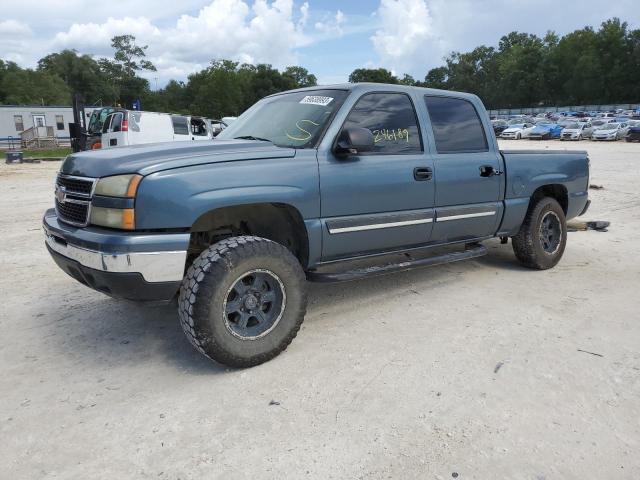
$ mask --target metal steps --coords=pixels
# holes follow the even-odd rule
[[[409,260],[400,262],[390,263],[334,272],[319,272],[315,270],[307,272],[307,279],[313,282],[328,283],[349,281],[369,277],[405,271],[423,267],[432,266],[455,262],[480,257],[486,255],[487,251],[486,247],[478,243],[466,245],[464,251],[456,251],[429,257]]]

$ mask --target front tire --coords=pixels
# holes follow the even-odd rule
[[[202,354],[219,363],[233,367],[250,367],[266,362],[285,350],[297,334],[304,319],[307,304],[305,275],[299,262],[288,249],[277,243],[264,238],[251,236],[240,236],[222,240],[202,252],[189,268],[181,286],[179,298],[179,316],[181,325],[188,339]]]
[[[567,235],[566,221],[564,211],[558,202],[554,198],[544,197],[530,207],[518,234],[512,238],[512,244],[515,255],[519,262],[526,267],[541,270],[552,268],[560,261],[566,247]]]

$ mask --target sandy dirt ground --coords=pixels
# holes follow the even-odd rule
[[[301,478],[330,479],[639,479],[640,467],[640,145],[512,141],[502,148],[588,149],[592,163],[592,182],[605,188],[589,192],[593,203],[586,219],[612,221],[610,232],[570,232],[566,254],[557,268],[543,272],[527,271],[516,264],[510,245],[488,242],[490,253],[481,259],[338,285],[310,285],[310,308],[300,334],[286,352],[268,363],[248,370],[227,370],[200,356],[185,340],[172,307],[145,307],[109,298],[80,285],[57,268],[45,250],[40,222],[43,211],[52,205],[54,177],[60,163],[0,166],[1,294],[0,317],[0,479],[76,478],[80,479]]]

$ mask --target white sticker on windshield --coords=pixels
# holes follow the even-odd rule
[[[306,96],[298,103],[303,104],[310,104],[323,106],[327,106],[333,99],[333,97],[321,96]]]

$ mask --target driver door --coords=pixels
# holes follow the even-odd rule
[[[421,132],[412,98],[403,92],[370,92],[359,97],[344,120],[341,128],[362,127],[369,129],[374,136],[374,151],[347,156],[335,156],[332,148],[320,149],[318,153],[320,179],[323,262],[370,253],[411,247],[427,243],[431,235],[435,192],[432,157],[424,150]]]

